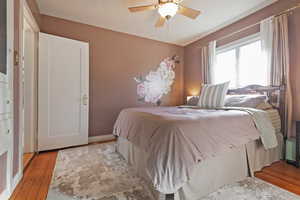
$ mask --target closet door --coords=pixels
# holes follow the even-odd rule
[[[0,3],[0,199],[8,199],[12,189],[13,171],[13,159],[18,160],[18,157],[13,158],[13,120],[12,116],[13,82],[13,16],[13,1],[1,0]]]
[[[38,150],[41,151],[62,148],[72,146],[88,144],[88,109],[89,103],[88,99],[89,95],[89,47],[87,43],[41,33],[40,35],[39,58],[39,77],[38,86],[39,84],[38,95],[39,99],[38,106]]]

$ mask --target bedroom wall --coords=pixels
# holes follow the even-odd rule
[[[95,136],[108,134],[112,134],[113,125],[120,111],[124,108],[140,106],[146,106],[146,104],[137,101],[136,88],[136,84],[132,77],[140,75],[145,75],[151,70],[156,69],[156,65],[164,58],[175,54],[180,55],[181,63],[176,66],[176,80],[171,94],[163,100],[163,104],[168,105],[177,105],[182,103],[183,99],[183,54],[185,48],[173,45],[126,34],[112,31],[92,26],[48,16],[42,15],[41,31],[47,33],[69,38],[82,41],[89,42],[90,46],[90,121],[90,136]]]
[[[279,0],[279,1],[265,8],[226,27],[190,44],[185,47],[185,54],[184,89],[185,95],[195,95],[199,93],[199,89],[202,81],[201,78],[201,56],[200,47],[205,45],[209,42],[217,39],[239,30],[243,28],[256,23],[268,17],[278,13],[291,7],[295,5],[300,2],[300,0]],[[300,50],[300,42],[299,38],[300,32],[300,9],[296,9],[289,17],[290,56],[291,68],[291,74],[292,86],[294,97],[294,118],[299,120],[300,118],[300,58],[299,54]],[[217,44],[219,46],[241,38],[251,34],[259,32],[259,25],[252,28],[242,32],[224,40],[218,41]]]

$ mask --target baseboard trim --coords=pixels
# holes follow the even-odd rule
[[[3,199],[9,199],[11,195],[12,192],[9,191],[9,188],[7,188],[3,191],[2,192],[1,194],[0,192],[0,199],[3,200],[1,199],[5,200]]]
[[[17,186],[20,182],[23,176],[23,170],[19,170],[19,172],[17,173],[13,179],[12,187],[10,193],[11,196],[12,194],[16,188]]]
[[[88,140],[89,143],[100,142],[102,142],[112,140],[116,138],[114,135],[110,134],[109,135],[105,135],[97,136],[89,137]]]

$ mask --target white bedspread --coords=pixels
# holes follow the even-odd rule
[[[121,112],[115,124],[114,131],[115,135],[125,138],[132,143],[147,152],[147,172],[155,188],[163,194],[174,193],[186,183],[191,177],[194,167],[200,162],[218,155],[225,152],[229,152],[250,142],[266,136],[264,144],[269,148],[275,145],[274,141],[269,142],[267,137],[272,134],[275,134],[270,127],[266,127],[262,124],[268,120],[260,112],[257,115],[255,111],[243,110],[209,110],[169,107],[156,107],[154,108],[136,108],[126,109]]]

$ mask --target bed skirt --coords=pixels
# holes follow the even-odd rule
[[[265,150],[260,141],[253,141],[244,146],[223,154],[201,162],[196,166],[191,179],[181,188],[175,193],[175,200],[199,200],[199,198],[203,197],[210,193],[215,191],[223,185],[230,184],[244,179],[249,176],[253,176],[255,171],[259,171],[264,167],[269,165],[281,159],[283,142],[283,138],[282,134],[277,134],[279,146],[270,150]],[[146,171],[146,165],[147,153],[140,149],[124,138],[119,137],[117,143],[117,150],[130,165],[134,167],[139,176],[141,176],[144,180],[149,182],[149,186],[152,190],[152,193],[155,200],[164,200],[166,195],[159,192],[152,188]]]

